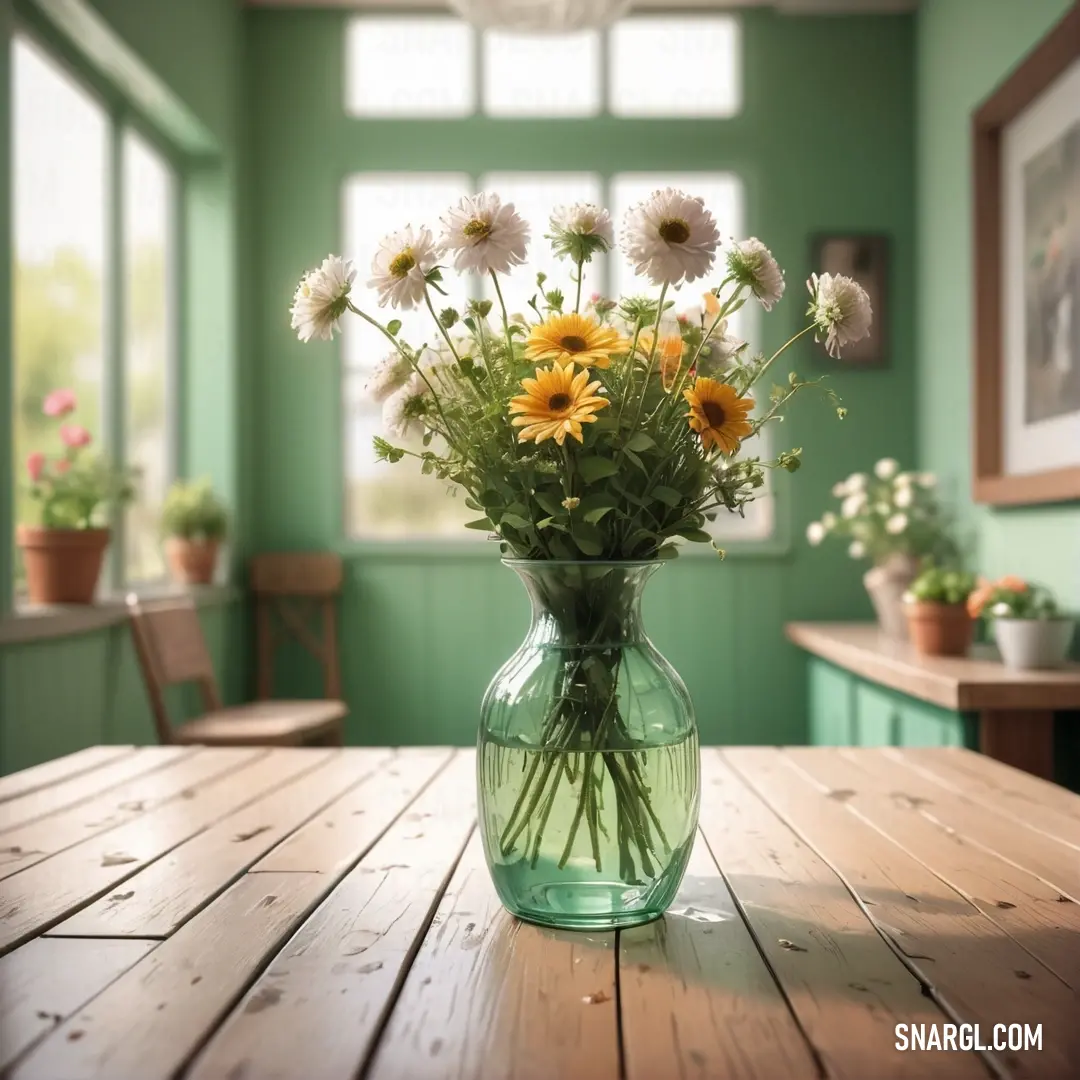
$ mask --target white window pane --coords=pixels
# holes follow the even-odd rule
[[[609,110],[619,116],[732,116],[741,109],[741,44],[738,21],[730,16],[665,16],[632,17],[614,24],[610,35]]]
[[[17,491],[25,491],[24,463],[31,450],[57,456],[60,448],[56,422],[41,415],[43,398],[54,388],[75,390],[80,405],[69,421],[86,426],[99,444],[103,433],[101,404],[104,348],[103,328],[106,201],[107,118],[103,109],[56,64],[27,39],[15,38],[13,45],[13,259],[14,441]],[[38,506],[21,493],[15,507],[18,519],[36,523]]]
[[[471,182],[467,174],[445,173],[368,173],[347,178],[344,191],[344,250],[358,270],[352,294],[355,304],[384,324],[394,319],[402,321],[401,338],[415,347],[435,341],[438,331],[426,307],[408,311],[377,307],[377,293],[367,287],[376,250],[383,236],[411,224],[415,227],[428,226],[437,237],[441,229],[440,218],[451,205],[470,192]],[[356,317],[350,315],[343,320],[345,365],[355,368],[370,368],[392,348],[380,332]],[[461,310],[463,302],[457,276],[450,270],[447,285],[453,300],[443,302],[442,307],[452,302]],[[440,298],[436,292],[432,300],[438,311]]]
[[[474,33],[468,25],[457,18],[418,16],[406,17],[356,17],[349,22],[345,42],[346,108],[351,115],[374,117],[458,117],[470,114],[475,110]]]
[[[168,414],[174,332],[171,268],[174,188],[172,174],[164,159],[137,136],[129,132],[124,136],[124,288],[125,322],[124,352],[126,404],[125,411],[125,441],[127,461],[139,470],[136,501],[128,508],[125,538],[126,578],[131,581],[156,579],[164,575],[158,529],[161,507],[172,470]]]
[[[570,277],[573,264],[555,257],[545,236],[549,231],[549,218],[555,205],[582,202],[602,203],[601,181],[596,173],[543,173],[509,172],[488,174],[481,180],[482,189],[497,192],[504,202],[513,202],[516,210],[531,225],[531,237],[526,265],[513,269],[509,276],[500,276],[500,284],[509,312],[535,316],[526,302],[537,293],[536,274],[541,271],[548,275],[545,290],[558,286],[567,298],[567,311],[573,308],[576,287]],[[606,292],[605,257],[597,255],[585,268],[583,283],[583,301],[593,292]],[[494,291],[490,281],[485,279],[485,295],[494,299]]]
[[[589,116],[600,111],[600,35],[595,30],[563,34],[520,34],[501,31],[486,31],[483,40],[484,90],[484,111],[496,116]]]

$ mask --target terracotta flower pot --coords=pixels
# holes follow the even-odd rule
[[[31,603],[43,604],[92,604],[110,534],[110,529],[53,529],[21,525],[17,529],[16,540],[21,549]]]
[[[165,553],[173,580],[182,584],[208,584],[213,581],[220,542],[216,540],[197,541],[173,536],[165,540]]]
[[[965,604],[950,604],[920,601],[904,603],[904,613],[907,620],[910,640],[917,652],[929,656],[961,656],[966,654],[972,643],[975,623],[967,611]]]
[[[865,573],[863,581],[875,610],[880,628],[889,637],[904,640],[908,638],[908,628],[903,609],[902,596],[917,575],[918,565],[913,557],[902,555],[892,555]]]

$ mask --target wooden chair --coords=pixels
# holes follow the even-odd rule
[[[324,694],[329,700],[342,697],[338,644],[336,602],[342,588],[343,568],[340,557],[331,553],[309,553],[266,553],[253,558],[250,565],[250,586],[256,605],[257,668],[256,698],[266,701],[272,697],[274,681],[274,659],[279,645],[291,638],[314,657],[322,671]]]
[[[211,660],[193,602],[189,599],[143,604],[132,594],[127,600],[137,655],[147,687],[159,739],[162,744],[203,744],[223,746],[269,745],[294,746],[308,744],[343,745],[343,722],[348,710],[342,701],[264,701],[223,708]],[[169,685],[196,683],[205,711],[200,717],[175,726],[168,715],[164,691]]]

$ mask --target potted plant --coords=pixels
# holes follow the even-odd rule
[[[204,479],[190,482],[178,480],[170,487],[163,505],[161,525],[165,540],[165,553],[172,577],[177,582],[183,584],[207,584],[213,581],[220,544],[226,535],[228,518],[224,504],[212,490],[209,480]]]
[[[859,471],[833,486],[832,495],[841,501],[837,510],[827,512],[807,527],[807,540],[815,547],[830,535],[848,540],[849,557],[858,560],[867,559],[874,563],[863,579],[882,630],[891,637],[906,638],[908,628],[902,598],[918,574],[920,559],[928,557],[938,562],[955,556],[955,546],[948,535],[936,494],[936,480],[933,474],[902,471],[894,458],[879,459],[870,475]]]
[[[908,625],[910,639],[916,651],[929,656],[964,656],[972,643],[975,623],[965,604],[976,587],[976,579],[972,574],[930,565],[921,572],[903,596],[903,609]]]
[[[1061,613],[1052,595],[1046,587],[1010,575],[992,583],[983,580],[970,598],[969,609],[974,617],[982,615],[992,620],[993,634],[1006,667],[1021,670],[1056,668],[1064,663],[1074,631],[1074,620]]]
[[[127,501],[135,494],[130,471],[114,469],[103,456],[90,452],[92,436],[85,426],[64,422],[59,424],[58,437],[63,449],[53,457],[41,451],[32,452],[26,460],[30,497],[40,505],[40,525],[19,524],[16,537],[22,556],[30,601],[41,604],[87,604],[92,603],[111,533],[106,524],[108,506]],[[57,390],[46,397],[42,412],[60,422],[77,408],[76,396],[69,390]]]

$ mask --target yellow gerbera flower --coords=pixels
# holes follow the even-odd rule
[[[533,361],[553,361],[558,364],[576,363],[584,367],[593,365],[599,368],[608,368],[611,355],[628,351],[628,344],[615,328],[600,326],[594,319],[575,313],[552,316],[533,328],[526,342],[526,358]]]
[[[582,423],[595,423],[597,410],[610,405],[608,399],[595,394],[601,385],[600,381],[588,382],[588,370],[584,369],[575,376],[573,362],[563,367],[556,363],[549,369],[536,368],[536,379],[526,378],[520,382],[527,394],[511,398],[509,412],[515,415],[511,425],[524,429],[518,434],[519,442],[534,440],[537,444],[552,437],[561,447],[568,433],[582,443]]]
[[[657,347],[656,356],[665,392],[671,389],[678,375],[681,365],[684,349],[684,342],[679,332],[670,334],[661,334]],[[652,355],[653,331],[645,329],[639,333],[638,348],[641,355],[647,360]]]
[[[693,388],[684,389],[684,396],[691,407],[687,415],[690,428],[700,434],[703,446],[707,452],[713,445],[729,455],[737,450],[741,440],[752,433],[752,425],[746,418],[754,403],[751,398],[739,398],[734,388],[727,384],[707,377],[696,378]]]

